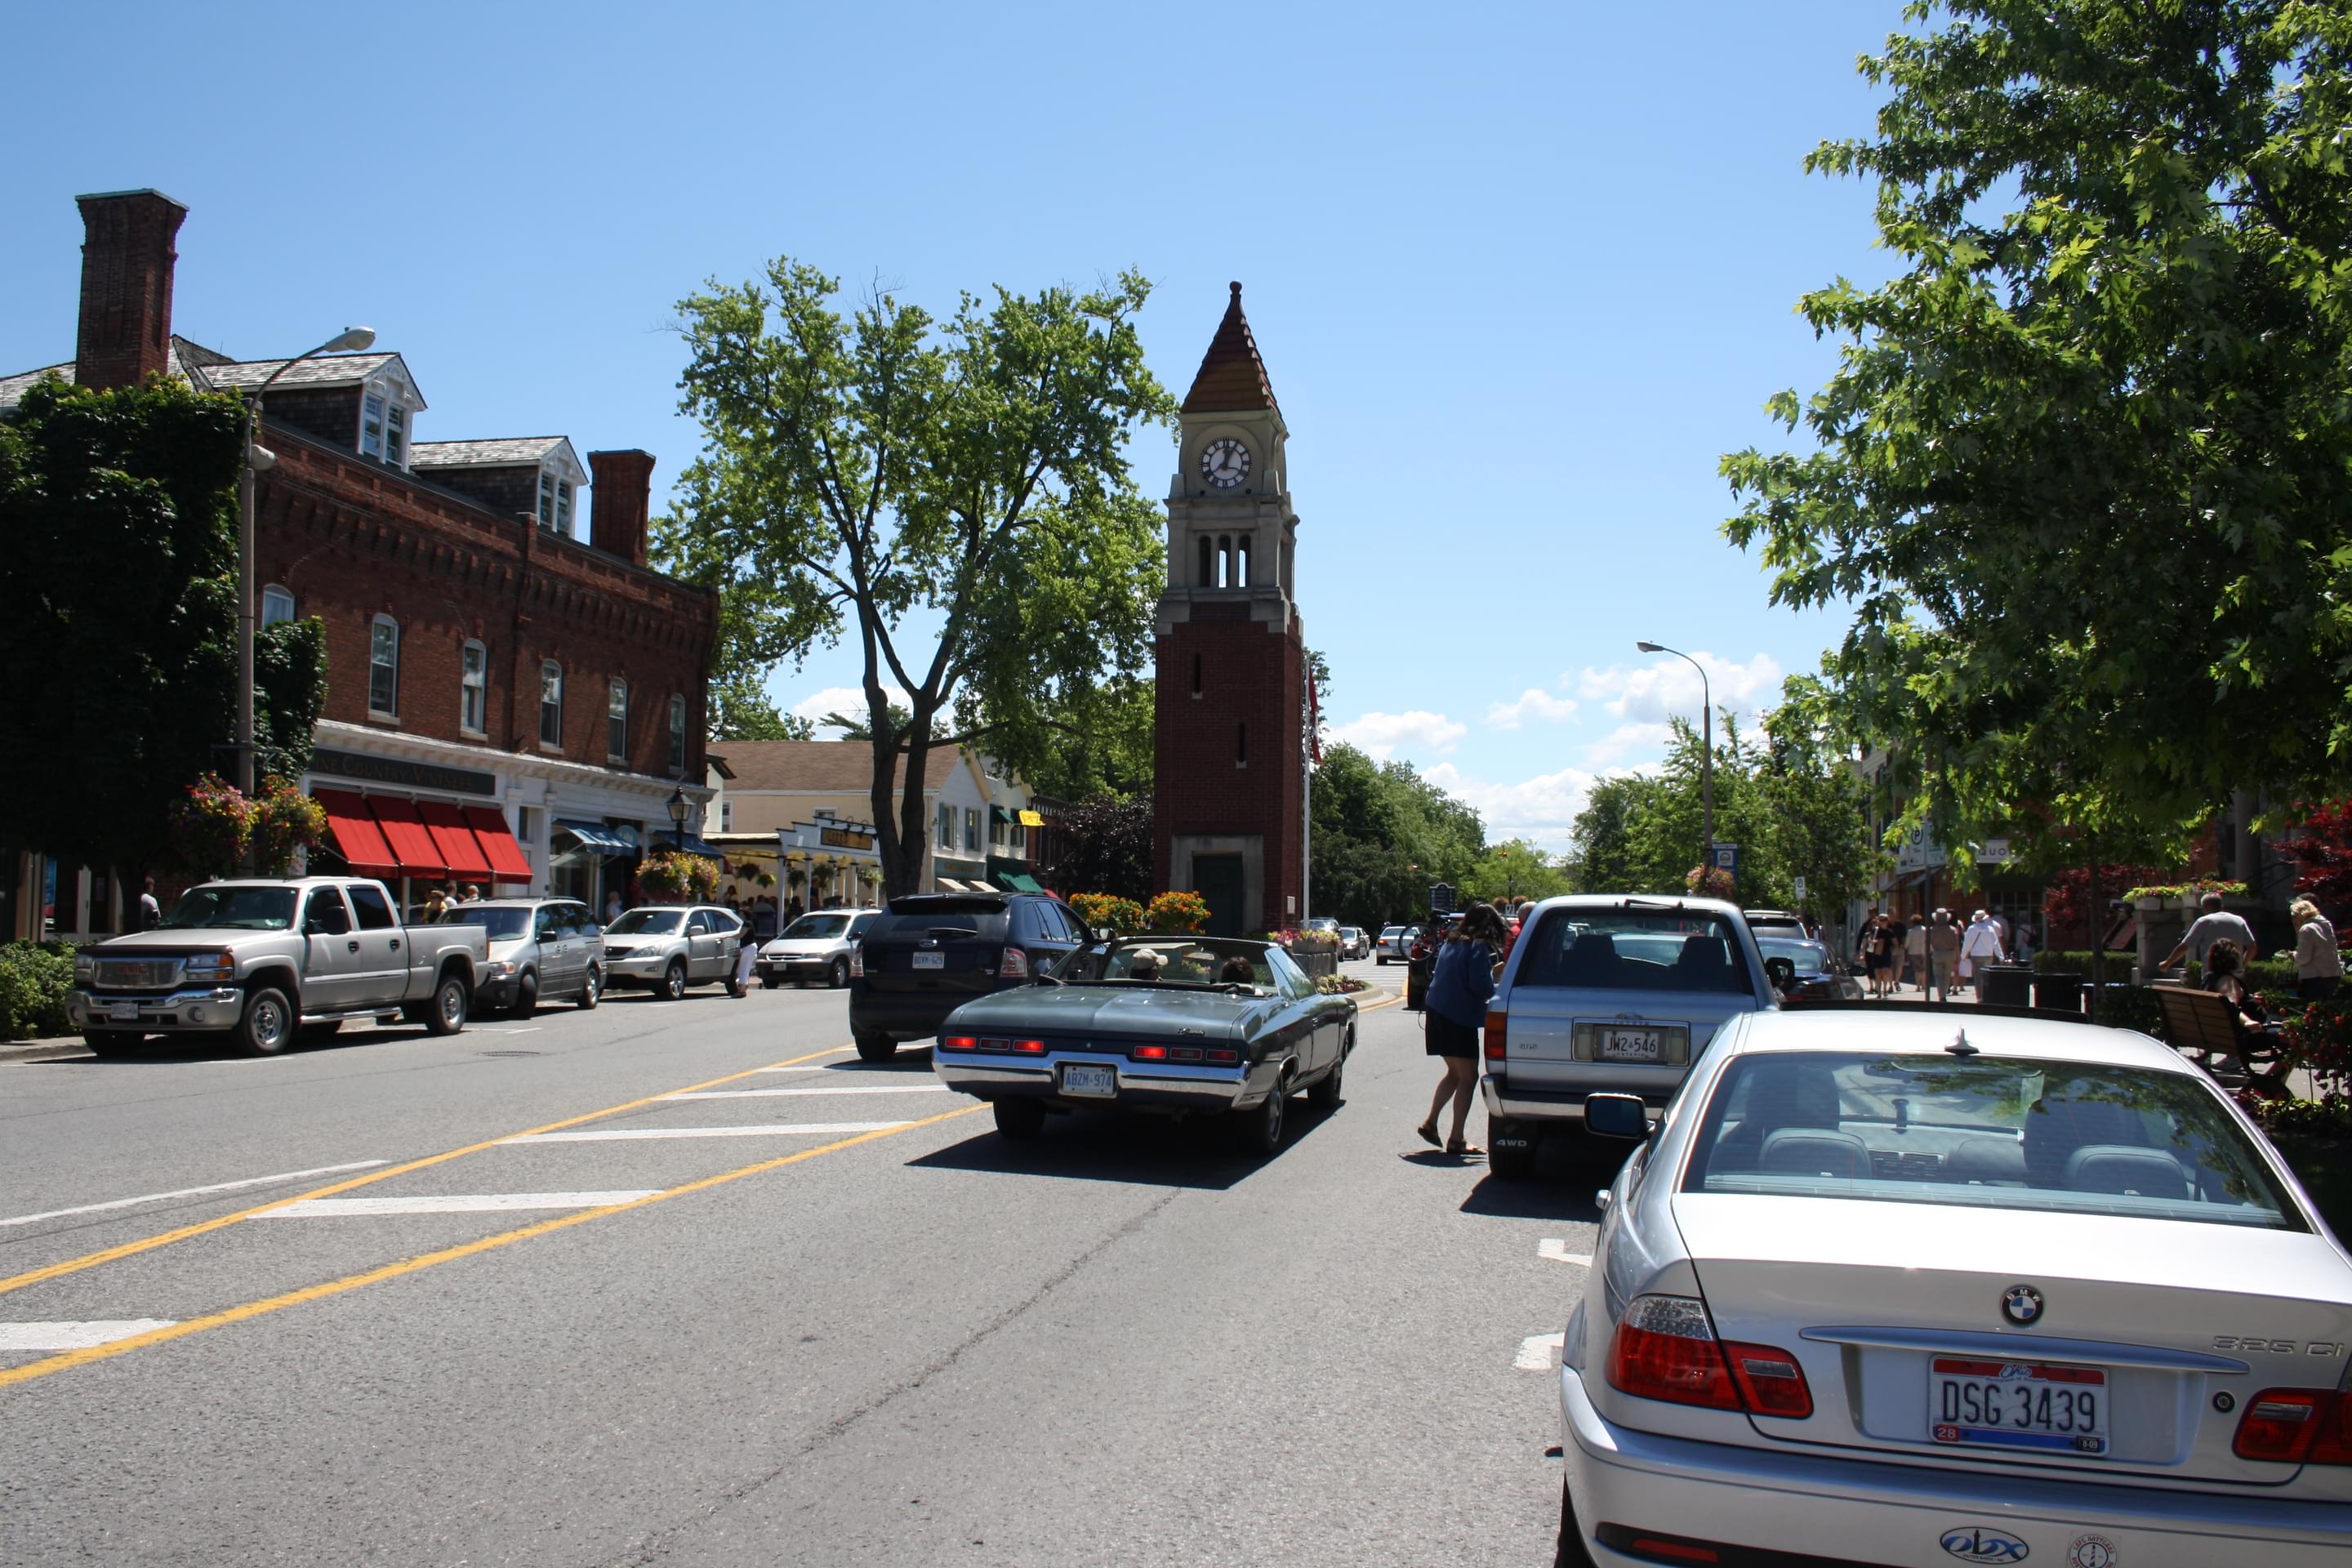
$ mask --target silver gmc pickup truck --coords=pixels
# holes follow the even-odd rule
[[[277,1055],[300,1037],[330,1035],[344,1021],[367,1018],[422,1022],[433,1035],[462,1030],[487,953],[487,935],[480,925],[402,925],[384,885],[374,880],[331,878],[217,880],[191,889],[156,929],[84,947],[75,954],[76,985],[66,999],[69,1019],[96,1056],[117,1056],[152,1035],[226,1034],[250,1055]]]

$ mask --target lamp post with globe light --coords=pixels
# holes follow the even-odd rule
[[[1691,663],[1702,679],[1703,711],[1702,795],[1703,799],[1703,840],[1702,867],[1711,871],[1714,860],[1715,832],[1712,800],[1711,689],[1705,668],[1691,655],[1645,640],[1637,642],[1638,650],[1651,654],[1671,654]]]
[[[682,784],[676,787],[667,805],[668,815],[673,823],[675,847],[679,853],[684,854],[684,826],[692,808],[683,791]]]

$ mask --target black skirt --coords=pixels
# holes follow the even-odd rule
[[[1455,1022],[1432,1011],[1424,1015],[1425,1052],[1431,1056],[1475,1059],[1479,1054],[1481,1043],[1479,1030]]]

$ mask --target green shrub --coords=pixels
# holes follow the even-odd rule
[[[2162,1038],[2162,1011],[2154,989],[2147,986],[2112,984],[2103,996],[2095,997],[2094,1023],[2108,1026],[2137,1031]]]
[[[67,1035],[69,1031],[63,1001],[73,982],[72,947],[65,943],[11,942],[0,945],[0,1038],[16,1039]]]

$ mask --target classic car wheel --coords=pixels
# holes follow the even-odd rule
[[[1488,1168],[1492,1173],[1508,1179],[1524,1178],[1533,1173],[1541,1136],[1535,1129],[1522,1122],[1496,1121],[1490,1118],[1488,1128]],[[1524,1146],[1506,1146],[1506,1140],[1524,1140]]]
[[[509,1016],[518,1020],[528,1020],[535,1015],[539,995],[539,984],[535,973],[526,972],[518,982],[515,999],[507,1012]]]
[[[659,994],[664,1000],[674,1002],[681,999],[687,988],[688,979],[687,968],[683,960],[673,961],[665,972],[659,985]]]
[[[881,1062],[890,1060],[897,1052],[898,1043],[887,1035],[867,1035],[855,1036],[856,1049],[861,1059],[870,1062]]]
[[[82,1036],[85,1046],[96,1057],[101,1059],[113,1059],[124,1057],[145,1038],[142,1033],[125,1030],[85,1030]]]
[[[831,988],[838,989],[845,987],[848,982],[848,964],[845,957],[838,957],[833,961],[829,970],[828,982]]]
[[[1319,1111],[1328,1113],[1339,1108],[1343,1099],[1342,1077],[1345,1058],[1344,1053],[1341,1059],[1334,1064],[1328,1073],[1309,1089],[1307,1098],[1311,1106]]]
[[[464,978],[453,973],[443,976],[436,985],[428,1006],[425,1021],[428,1034],[435,1036],[449,1036],[462,1031],[466,1024],[470,1004],[470,987]]]
[[[1029,1099],[999,1099],[992,1104],[996,1127],[1001,1136],[1012,1141],[1026,1141],[1037,1138],[1042,1132],[1047,1116],[1043,1102]]]
[[[1285,1129],[1289,1081],[1286,1077],[1259,1107],[1237,1113],[1239,1135],[1244,1148],[1253,1153],[1270,1155],[1279,1151]]]
[[[236,1030],[236,1042],[248,1055],[277,1055],[286,1050],[295,1038],[296,1016],[285,993],[275,987],[264,986],[248,993],[245,1012]]]
[[[1557,1543],[1554,1568],[1594,1568],[1593,1561],[1584,1544],[1565,1478],[1563,1478],[1559,1531]]]
[[[592,966],[586,971],[582,991],[576,999],[576,1005],[581,1010],[593,1010],[599,1005],[604,986],[601,972]]]

